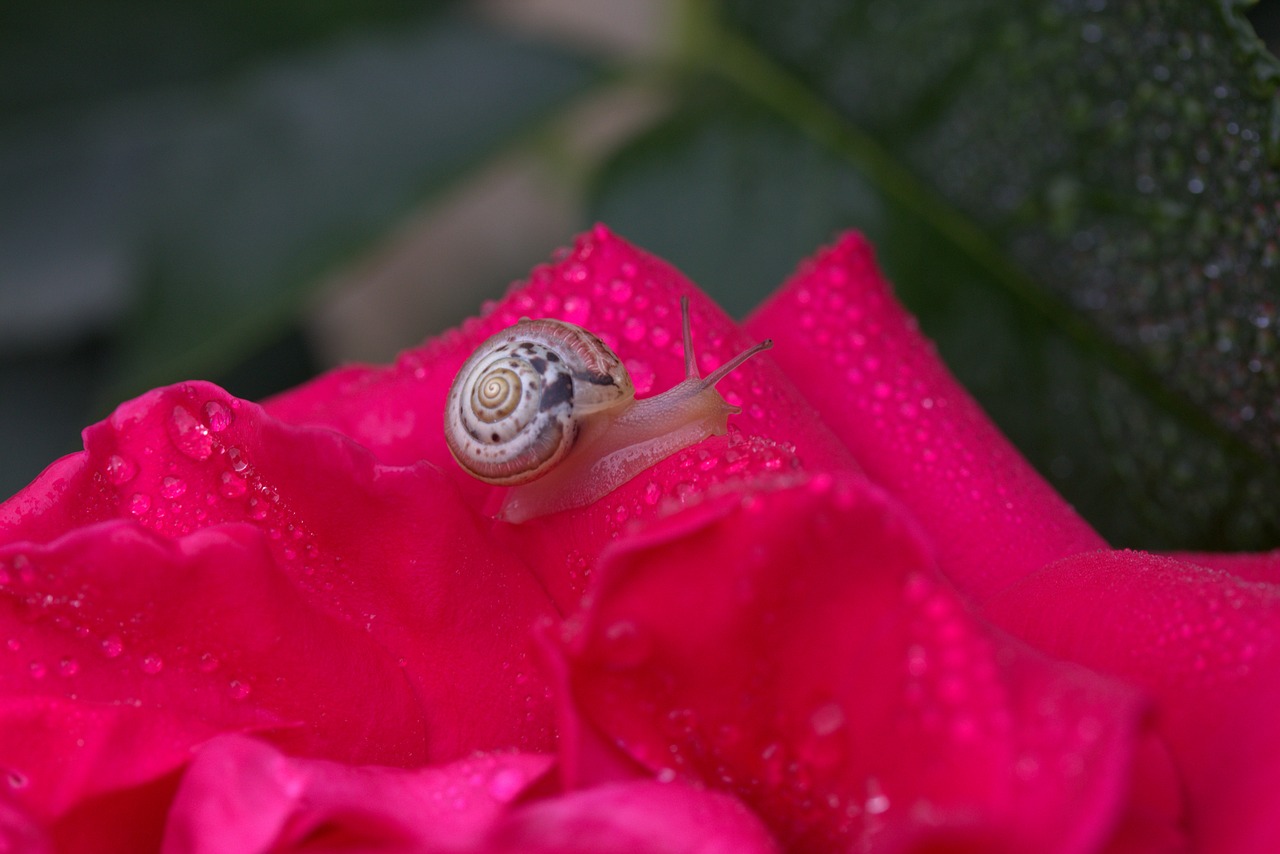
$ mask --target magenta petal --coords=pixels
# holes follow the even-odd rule
[[[1209,568],[1226,571],[1245,581],[1257,581],[1280,585],[1280,549],[1268,552],[1254,553],[1209,553],[1205,552],[1177,554],[1173,556],[1186,562]]]
[[[182,781],[165,831],[164,854],[244,854],[312,850],[362,850],[432,852],[483,850],[482,841],[513,802],[542,777],[553,762],[550,756],[510,753],[474,757],[443,766],[412,771],[289,758],[269,746],[249,738],[228,735],[201,747]]]
[[[1217,852],[1269,851],[1280,836],[1280,729],[1275,724],[1275,710],[1280,707],[1280,587],[1242,580],[1228,573],[1141,552],[1101,552],[1074,556],[1047,567],[992,599],[986,607],[992,618],[1043,650],[1121,677],[1146,689],[1156,700],[1156,731],[1166,743],[1186,794],[1189,830],[1195,842]]]
[[[607,552],[581,614],[566,625],[565,651],[570,667],[572,696],[582,713],[661,779],[688,779],[731,791],[763,816],[791,851],[850,850],[858,846],[969,845],[992,851],[1086,851],[1104,840],[1123,810],[1140,706],[1134,691],[1075,666],[1052,663],[975,618],[934,569],[916,530],[883,494],[863,481],[822,478],[788,488],[783,483],[744,499],[715,499],[655,523]]]
[[[553,613],[546,595],[521,562],[493,547],[444,475],[429,466],[388,467],[336,432],[285,425],[207,383],[191,383],[158,390],[122,406],[109,420],[85,430],[87,451],[63,459],[0,509],[0,762],[28,780],[18,802],[58,832],[113,818],[110,810],[69,813],[86,800],[137,794],[139,823],[158,822],[157,782],[187,762],[190,746],[224,732],[257,732],[291,753],[399,765],[454,759],[481,748],[548,748],[553,742],[550,694],[531,659],[533,624]]]
[[[678,783],[666,784],[648,781],[604,785],[532,803],[511,812],[489,837],[487,851],[504,854],[596,854],[600,852],[632,852],[636,854],[766,854],[780,850],[757,817],[739,802],[727,796]]]
[[[370,448],[382,461],[405,464],[424,459],[440,467],[477,514],[494,514],[506,490],[477,482],[452,461],[443,439],[443,408],[447,391],[462,363],[483,340],[523,317],[554,317],[584,326],[602,338],[625,362],[641,398],[664,391],[685,378],[679,299],[690,297],[694,346],[703,375],[756,342],[676,269],[598,226],[577,239],[573,248],[550,264],[541,266],[480,318],[405,354],[390,368],[349,368],[324,377],[266,403],[270,413],[286,421],[331,426]],[[491,523],[491,536],[507,551],[525,558],[562,610],[574,608],[601,549],[637,521],[714,489],[748,489],[756,476],[784,471],[856,471],[854,460],[766,353],[747,362],[717,386],[726,399],[745,411],[729,418],[729,435],[708,439],[663,461],[594,504],[515,525]]]
[[[229,735],[202,747],[181,783],[165,833],[163,854],[253,854],[257,852],[344,850],[468,854],[514,854],[518,852],[680,852],[750,854],[777,850],[767,832],[747,809],[730,798],[681,785],[664,785],[648,781],[617,783],[557,797],[543,785],[552,757],[526,754],[490,754],[414,771],[289,758],[263,743]]]
[[[530,659],[532,623],[553,613],[545,593],[519,560],[494,545],[460,501],[451,481],[428,465],[402,468],[379,465],[368,452],[333,431],[282,424],[254,404],[236,399],[209,383],[187,383],[154,391],[121,406],[108,420],[85,430],[87,450],[61,462],[0,508],[0,539],[46,542],[67,530],[110,519],[119,526],[137,525],[179,542],[166,559],[180,564],[191,557],[183,536],[200,531],[240,540],[253,532],[253,579],[280,587],[279,597],[315,614],[315,625],[341,624],[341,632],[315,629],[281,635],[299,655],[299,679],[327,679],[351,696],[352,709],[370,702],[359,662],[369,660],[369,674],[390,666],[418,699],[426,728],[425,754],[404,754],[404,762],[453,758],[473,750],[514,744],[536,750],[549,745],[552,709]],[[218,622],[165,623],[146,587],[121,586],[116,613],[93,633],[94,643],[106,643],[113,631],[127,641],[135,612],[166,627],[165,644],[197,657],[205,652],[185,635],[207,635],[233,655],[239,635]],[[36,576],[34,586],[11,567],[21,597],[52,596],[43,632],[60,620],[93,619],[94,602],[81,608],[50,574]],[[102,564],[91,541],[83,546],[83,584],[93,584]],[[343,688],[346,667],[327,663],[328,649],[342,647],[356,672]],[[143,648],[138,656],[156,655],[168,667],[173,651]],[[241,610],[247,622],[274,614],[267,604],[260,611]],[[78,536],[112,538],[95,528],[81,527]],[[346,633],[366,636],[360,643],[341,644]],[[101,570],[127,575],[128,565]],[[15,541],[15,562],[26,547]],[[230,587],[224,597],[234,604],[236,592]],[[194,597],[185,606],[205,606]]]
[[[804,264],[783,289],[753,313],[745,326],[751,333],[775,337],[775,358],[817,410],[826,424],[844,441],[873,480],[899,499],[932,536],[944,572],[965,591],[980,598],[1054,559],[1106,545],[1016,451],[947,370],[910,315],[899,305],[875,263],[872,249],[862,236],[851,232]]]
[[[4,795],[0,792],[0,852],[14,852],[14,854],[52,854],[54,849],[51,841],[37,823]],[[5,784],[4,780],[0,777],[0,785]]]
[[[0,563],[10,576],[0,592],[0,634],[7,646],[0,661],[0,765],[22,783],[14,795],[34,815],[47,822],[80,821],[69,814],[87,800],[148,785],[186,763],[191,746],[223,731],[260,731],[298,752],[364,760],[411,763],[425,758],[428,735],[420,700],[402,671],[366,633],[314,609],[272,561],[263,535],[247,526],[223,526],[169,542],[129,523],[113,522],[79,530],[47,546],[0,550]],[[159,813],[135,816],[158,824]]]

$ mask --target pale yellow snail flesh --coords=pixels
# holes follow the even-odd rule
[[[525,318],[483,342],[459,371],[450,390],[445,411],[445,436],[451,453],[464,470],[483,481],[511,487],[497,518],[513,523],[589,504],[604,496],[663,459],[706,438],[726,433],[728,416],[742,411],[724,400],[714,386],[751,356],[773,346],[768,339],[746,350],[704,378],[699,377],[692,345],[688,299],[681,299],[686,379],[662,394],[639,400],[621,360],[597,337],[578,326],[558,320]]]

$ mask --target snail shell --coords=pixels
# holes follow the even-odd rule
[[[682,306],[686,379],[660,395],[636,401],[632,382],[617,355],[594,334],[562,320],[524,320],[486,340],[461,368],[449,392],[445,416],[445,437],[452,455],[467,472],[488,483],[514,487],[507,495],[498,518],[512,523],[594,502],[663,459],[710,436],[726,433],[728,416],[740,412],[716,391],[716,384],[752,356],[772,346],[768,340],[748,348],[704,378],[699,376],[693,349],[687,297]]]
[[[484,341],[461,368],[450,391],[446,409],[445,434],[449,450],[460,465],[478,479],[497,485],[511,486],[536,480],[561,461],[576,441],[584,418],[631,404],[635,389],[620,359],[598,337],[576,325],[554,319],[524,320]]]

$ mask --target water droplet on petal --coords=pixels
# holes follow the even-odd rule
[[[229,499],[239,498],[244,495],[247,489],[247,484],[243,478],[231,472],[224,472],[221,476],[221,482],[220,491],[221,495]]]
[[[232,469],[236,472],[243,472],[248,466],[248,462],[244,459],[241,451],[238,447],[232,446],[227,449],[227,456],[231,464]]]
[[[248,697],[250,693],[250,686],[247,684],[238,680],[232,680],[229,684],[229,693],[233,700],[242,700]]]
[[[37,679],[43,679],[47,674],[47,668],[42,662],[36,661],[32,661],[29,666],[29,671],[32,678]]]
[[[175,406],[171,414],[169,425],[170,438],[177,449],[186,456],[197,461],[204,461],[211,456],[213,449],[213,441],[208,428],[183,406]]]
[[[563,319],[573,324],[584,325],[589,321],[591,304],[588,300],[577,295],[572,295],[565,298],[563,304]]]
[[[187,484],[183,479],[174,477],[165,477],[162,482],[161,489],[161,494],[168,499],[176,499],[182,496],[187,491]]]
[[[619,620],[606,627],[602,637],[602,651],[606,659],[615,666],[623,668],[634,667],[644,662],[652,653],[652,639],[641,627],[631,620]]]
[[[832,767],[844,759],[846,746],[844,732],[846,720],[843,708],[837,702],[829,702],[818,707],[811,713],[808,723],[808,728],[801,740],[799,750],[802,757],[813,766],[824,769]]]
[[[136,517],[140,517],[146,514],[150,508],[151,504],[151,500],[149,496],[143,493],[135,493],[130,499],[128,509],[130,514]]]
[[[109,658],[115,658],[122,654],[124,647],[122,640],[116,635],[110,635],[102,641],[101,646],[104,655]]]
[[[109,481],[116,486],[121,485],[132,479],[137,474],[137,466],[133,461],[118,454],[112,454],[108,459],[106,466],[106,473]]]
[[[878,782],[875,778],[869,778],[867,784],[867,798],[864,805],[865,811],[872,816],[882,814],[890,808],[890,800],[882,791]]]
[[[622,304],[627,303],[631,298],[633,291],[631,283],[625,279],[617,278],[610,283],[609,292],[610,299],[617,303]]]
[[[219,400],[209,400],[204,407],[205,422],[211,432],[217,433],[226,430],[230,425],[233,419],[233,412]]]
[[[199,669],[203,672],[208,673],[216,670],[219,665],[219,659],[211,653],[206,652],[200,657],[198,665]]]
[[[164,666],[163,661],[159,656],[149,655],[144,658],[141,665],[144,672],[150,675],[158,674],[162,671]]]

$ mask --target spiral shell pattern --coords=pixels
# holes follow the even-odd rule
[[[459,464],[477,478],[498,485],[514,485],[534,480],[554,466],[573,446],[584,418],[632,401],[635,388],[616,354],[594,335],[572,324],[553,320],[525,319],[483,342],[461,368],[449,392],[445,414],[445,436],[450,451]]]

